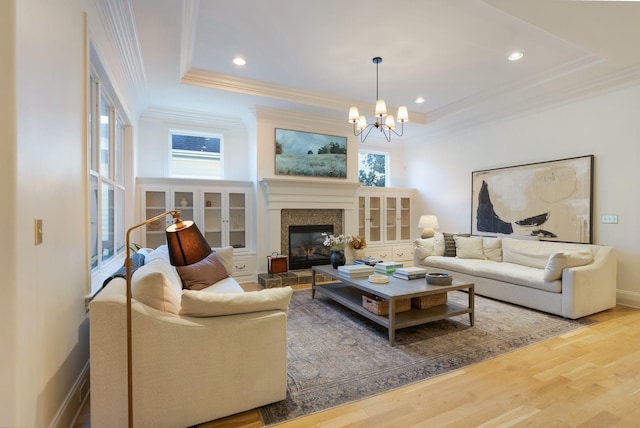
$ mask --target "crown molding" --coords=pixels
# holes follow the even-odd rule
[[[181,82],[187,84],[225,91],[281,100],[334,110],[344,111],[346,115],[350,106],[362,104],[364,102],[328,95],[323,93],[298,89],[264,82],[251,79],[237,77],[208,71],[200,69],[190,69],[183,75]],[[426,114],[417,112],[409,111],[411,121],[421,124],[426,124]]]
[[[153,118],[176,122],[185,122],[202,125],[219,127],[220,128],[245,128],[246,126],[240,118],[233,116],[228,116],[192,110],[178,109],[169,108],[161,106],[151,106],[142,113],[142,118]]]
[[[114,1],[106,0],[95,0],[95,4],[98,11],[101,22],[108,36],[112,42],[114,50],[128,84],[135,91],[142,92],[146,94],[147,84],[142,57],[141,47],[139,42],[131,0]]]
[[[191,67],[197,28],[197,20],[199,8],[199,0],[184,0],[183,5],[183,13],[180,56],[180,76],[184,76]]]

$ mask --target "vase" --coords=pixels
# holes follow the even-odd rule
[[[336,250],[331,252],[331,254],[330,258],[332,267],[335,269],[339,266],[345,265],[346,263],[345,255],[343,250]]]

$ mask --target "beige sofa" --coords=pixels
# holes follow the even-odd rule
[[[187,427],[285,399],[286,394],[286,314],[292,291],[290,287],[245,293],[235,280],[229,276],[200,291],[184,290],[176,269],[169,264],[166,246],[148,253],[144,266],[136,270],[132,277],[133,373],[134,423],[135,427]],[[90,350],[91,424],[93,428],[127,426],[126,285],[124,278],[115,278],[90,303]],[[215,251],[231,273],[232,248]]]
[[[414,265],[427,267],[430,272],[445,272],[457,279],[475,283],[475,290],[478,294],[573,319],[582,317],[614,307],[616,303],[616,250],[607,246],[515,239],[460,236],[444,236],[440,233],[433,238],[415,240]],[[453,253],[450,247],[452,241],[454,246]]]

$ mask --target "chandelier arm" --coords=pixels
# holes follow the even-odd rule
[[[364,143],[364,142],[373,128],[374,128],[374,126],[373,124],[369,124],[368,126],[361,131],[360,138],[361,142]],[[362,133],[366,130],[367,130],[366,134],[364,134]]]
[[[386,132],[389,131],[393,131],[385,125],[382,125],[380,128],[381,131],[385,137],[388,143],[389,142],[391,141],[391,132]]]
[[[400,122],[400,129],[401,127],[400,133],[396,132],[394,129],[390,129],[395,135],[399,136],[403,136],[403,126],[404,122]]]

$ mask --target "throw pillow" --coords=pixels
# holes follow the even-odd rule
[[[429,238],[427,239],[415,239],[414,243],[416,247],[416,252],[420,260],[424,259],[434,254],[434,238]]]
[[[135,271],[132,276],[132,297],[140,302],[159,310],[176,314],[180,311],[180,296],[182,285],[180,278],[176,272],[175,267],[171,266],[168,259],[157,259],[142,266]]]
[[[182,281],[183,288],[193,290],[200,290],[228,277],[228,273],[216,252],[212,252],[204,259],[197,263],[185,266],[177,266],[176,269]]]
[[[590,251],[563,251],[554,253],[550,256],[544,271],[543,279],[548,282],[556,280],[561,278],[563,269],[573,267],[585,265],[591,263],[593,259],[593,257]]]
[[[433,254],[431,255],[438,256],[442,256],[444,255],[445,247],[445,243],[444,234],[440,232],[435,232],[433,239],[434,239],[434,243]]]
[[[468,237],[454,236],[454,239],[456,247],[456,257],[463,259],[480,259],[484,260],[486,258],[483,252],[483,241],[482,237]]]
[[[497,238],[483,237],[483,250],[484,254],[488,260],[494,260],[492,261],[502,262],[502,245],[501,238]]]
[[[241,293],[205,293],[189,290],[183,290],[182,295],[180,314],[195,317],[200,317],[219,316],[273,310],[278,310],[287,311],[293,291],[292,287],[283,287],[281,288],[274,288],[251,292]]]
[[[445,245],[443,256],[448,257],[456,257],[456,247],[455,243],[454,236],[470,237],[470,234],[459,234],[443,233]]]
[[[212,247],[212,251],[216,253],[229,275],[232,275],[234,266],[233,265],[233,246],[225,246],[227,247],[213,248]]]

